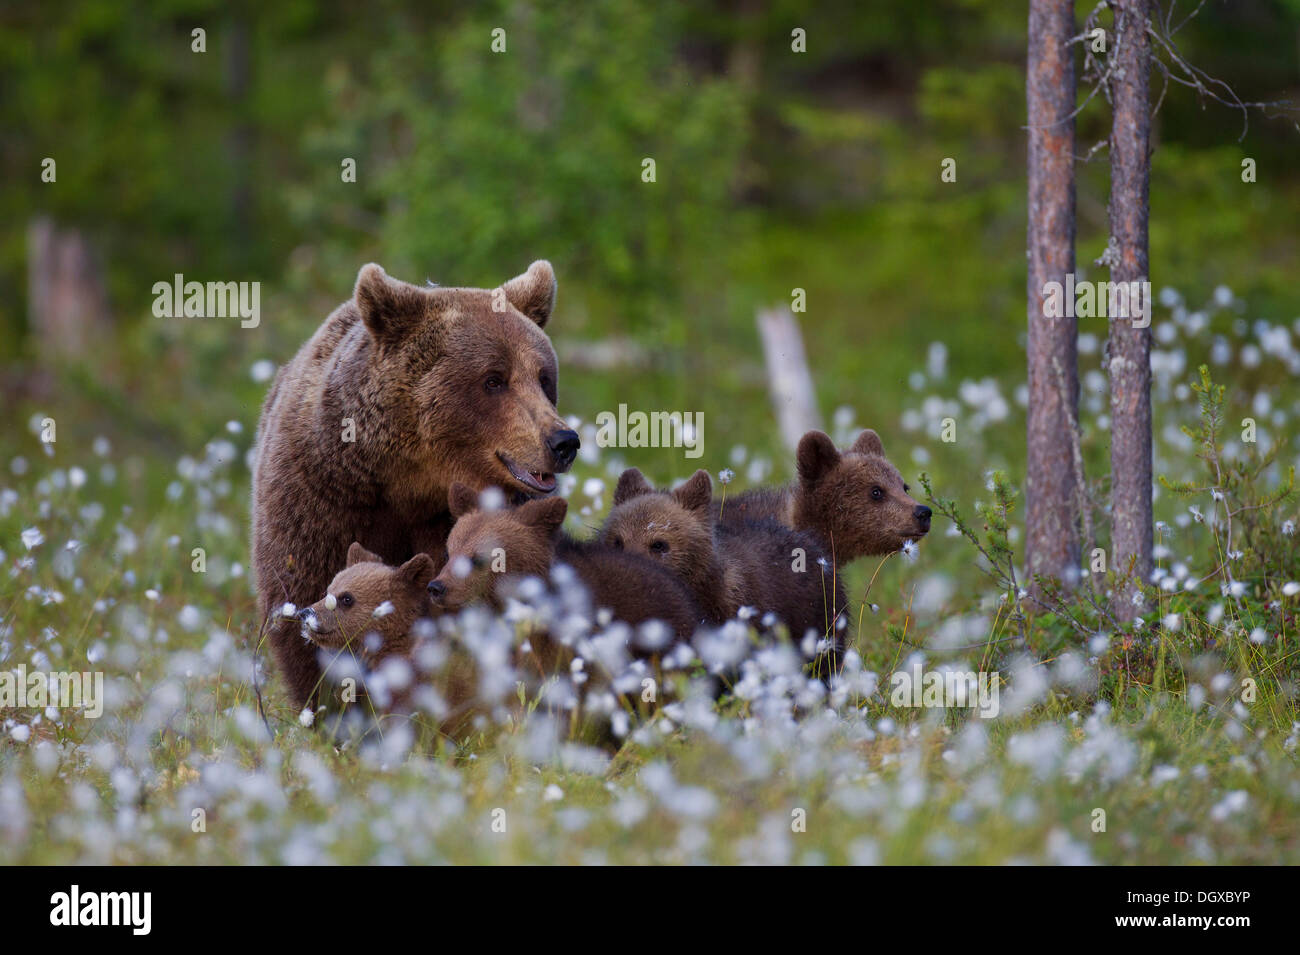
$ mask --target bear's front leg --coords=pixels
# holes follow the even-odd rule
[[[410,532],[410,543],[411,551],[407,559],[415,554],[424,553],[431,557],[435,566],[435,571],[440,571],[446,562],[447,558],[446,544],[451,527],[454,522],[449,512],[445,512],[427,522],[413,527]]]

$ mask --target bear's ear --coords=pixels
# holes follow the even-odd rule
[[[557,496],[530,500],[519,506],[516,511],[518,517],[525,525],[541,527],[552,533],[560,527],[567,513],[567,501]]]
[[[546,325],[552,313],[557,298],[557,281],[551,264],[545,260],[539,260],[532,263],[526,272],[504,283],[502,287],[508,302],[542,328]]]
[[[883,457],[885,453],[881,440],[876,432],[871,429],[865,429],[858,437],[851,448],[853,452],[864,454],[872,454]]]
[[[449,511],[454,519],[458,519],[466,514],[477,510],[479,505],[479,494],[461,482],[454,482],[449,490],[448,499]]]
[[[376,563],[384,563],[383,559],[378,555],[366,549],[358,542],[353,541],[348,550],[346,566],[349,567],[357,563],[365,562]]]
[[[699,469],[683,484],[671,493],[682,507],[693,512],[702,510],[707,511],[711,503],[712,491],[711,479],[709,473],[703,469]]]
[[[397,571],[397,578],[401,581],[422,591],[426,589],[429,583],[437,574],[433,560],[428,554],[421,553],[414,556],[399,567]]]
[[[802,483],[808,485],[816,483],[838,464],[841,456],[830,437],[821,431],[810,431],[803,436],[798,444],[796,456],[798,474]]]
[[[379,264],[371,263],[362,267],[358,276],[353,296],[366,326],[375,340],[382,343],[399,341],[420,319],[422,307],[421,291],[403,282],[390,278]]]
[[[654,488],[636,467],[626,469],[621,475],[614,491],[613,504],[617,506],[636,497],[654,492]]]

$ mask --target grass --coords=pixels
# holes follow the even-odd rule
[[[1005,195],[996,216],[978,199],[880,206],[866,230],[854,215],[737,230],[747,239],[702,261],[682,281],[681,310],[654,327],[620,323],[618,303],[564,282],[553,334],[562,360],[561,410],[590,422],[619,403],[705,413],[705,456],[697,461],[657,450],[597,451],[588,429],[582,457],[564,483],[574,533],[600,524],[621,467],[635,464],[659,484],[701,467],[737,472],[729,492],[791,475],[793,463],[777,444],[751,317],[803,286],[810,309],[801,319],[828,427],[842,445],[870,425],[914,488],[922,471],[958,520],[939,516],[917,559],[860,560],[845,576],[854,611],[855,662],[831,706],[812,698],[781,656],[759,658],[742,697],[719,705],[683,694],[613,753],[587,745],[531,698],[529,715],[455,746],[428,728],[386,724],[380,738],[339,751],[320,730],[303,728],[257,648],[258,623],[248,572],[247,455],[266,383],[248,372],[267,358],[286,359],[346,288],[266,289],[263,327],[255,337],[212,324],[136,323],[94,367],[64,371],[46,397],[10,411],[18,425],[0,439],[0,669],[102,670],[109,700],[100,720],[75,711],[0,710],[0,862],[907,862],[1288,863],[1300,859],[1297,681],[1297,508],[1292,497],[1241,514],[1229,546],[1209,487],[1227,491],[1223,506],[1252,506],[1286,485],[1300,410],[1300,328],[1279,321],[1300,306],[1273,261],[1234,243],[1219,271],[1240,276],[1249,301],[1208,288],[1165,296],[1155,318],[1154,426],[1159,573],[1141,626],[1116,627],[1082,592],[1044,608],[1023,600],[961,532],[1020,566],[1016,476],[1024,473],[1023,351],[1010,341],[1024,326],[1020,273],[962,274],[992,261],[1013,262],[1022,231]],[[1001,673],[999,717],[891,705],[890,674],[915,664]],[[1081,326],[1081,438],[1098,547],[1106,547],[1107,402],[1100,350],[1105,328]],[[637,373],[578,371],[568,359],[585,343],[620,335],[642,344],[653,361]],[[1205,362],[1223,385],[1217,474],[1207,477],[1194,368]],[[1152,242],[1156,253],[1200,262],[1217,241],[1209,222],[1227,195],[1178,225],[1181,244]],[[1259,444],[1243,443],[1238,422],[1257,420]],[[1290,195],[1266,214],[1281,221],[1296,204]],[[57,441],[40,442],[45,417],[57,419]],[[946,417],[957,422],[956,442],[939,438]],[[980,235],[986,255],[968,256],[969,234]],[[916,281],[918,262],[936,263],[929,281]]]
[[[876,425],[905,471],[916,468],[916,448],[928,450],[936,502],[963,488],[915,560],[862,561],[849,575],[857,606],[854,661],[831,703],[819,702],[780,655],[755,658],[748,687],[717,706],[678,678],[679,699],[637,728],[616,753],[588,745],[543,705],[456,745],[426,726],[391,724],[363,744],[336,748],[326,734],[303,726],[256,658],[255,608],[244,566],[249,416],[171,467],[143,451],[77,441],[38,442],[39,420],[11,458],[0,508],[0,667],[105,672],[107,709],[98,721],[75,710],[6,710],[0,733],[0,861],[24,863],[485,862],[1288,863],[1300,860],[1296,701],[1298,557],[1284,523],[1297,517],[1289,498],[1240,515],[1225,593],[1223,522],[1199,522],[1171,490],[1159,496],[1161,572],[1140,625],[1116,629],[1090,601],[1063,595],[1049,610],[1023,601],[960,534],[1017,555],[1014,484],[984,470],[1024,427],[1014,399],[1005,418],[980,422],[949,376],[925,375],[913,397],[921,423],[954,403],[965,435],[945,449],[921,425],[908,449],[904,428]],[[1264,440],[1292,433],[1300,394],[1275,353],[1246,375],[1235,363],[1260,330],[1224,330],[1233,350],[1215,443],[1225,506],[1257,500],[1285,486],[1284,465],[1231,438],[1244,406],[1259,416]],[[1209,343],[1173,304],[1158,319],[1176,328],[1162,348],[1185,359],[1157,366],[1157,470],[1186,491],[1203,516],[1217,511],[1196,459],[1205,446],[1187,370]],[[965,710],[915,709],[891,704],[889,674],[916,664],[998,672],[1001,713],[986,721]],[[580,462],[567,484],[577,523],[598,524],[620,462],[600,454]],[[783,466],[748,448],[707,464],[724,466],[779,473]],[[1104,439],[1095,410],[1085,418],[1085,446],[1094,460]],[[194,547],[204,548],[205,573],[194,573]],[[998,393],[1013,394],[1015,379],[995,383]],[[976,502],[983,520],[964,519]],[[589,498],[588,478],[605,485]]]

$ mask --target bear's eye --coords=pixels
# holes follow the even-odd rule
[[[614,548],[618,550],[623,550],[624,546],[623,541],[621,537],[616,537],[613,542]]]
[[[474,569],[481,569],[488,565],[488,559],[485,555],[477,554],[471,558],[471,564]]]
[[[884,491],[878,486],[872,487],[871,495],[873,500],[880,501],[884,499]]]
[[[666,553],[670,550],[667,542],[663,540],[656,540],[651,543],[650,548],[652,552],[660,554]]]
[[[505,380],[502,376],[493,374],[487,377],[484,381],[484,388],[487,393],[492,394],[500,393],[505,390],[506,386]]]
[[[349,593],[344,593],[339,599],[339,604],[345,608],[351,608],[355,602],[353,595]]]

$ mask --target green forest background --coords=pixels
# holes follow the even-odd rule
[[[875,426],[912,484],[919,469],[898,417],[924,396],[908,384],[936,340],[946,344],[949,391],[962,379],[1022,380],[1025,320],[1025,4],[996,0],[877,0],[864,4],[745,1],[650,4],[619,0],[576,4],[236,1],[5,3],[0,41],[0,221],[0,383],[9,417],[0,453],[40,453],[26,415],[58,409],[60,444],[107,434],[130,461],[123,499],[147,506],[174,476],[172,463],[237,420],[249,438],[267,385],[249,374],[257,361],[284,362],[351,289],[359,265],[372,260],[407,280],[493,287],[542,256],[556,264],[561,296],[551,332],[561,359],[561,411],[587,419],[624,401],[635,408],[703,411],[707,423],[705,457],[687,462],[677,451],[626,452],[657,481],[727,466],[733,443],[774,458],[777,477],[792,471],[773,419],[753,315],[805,288],[809,310],[800,318],[824,416],[847,405],[857,426]],[[1300,313],[1296,224],[1300,221],[1300,137],[1291,119],[1253,112],[1243,141],[1243,115],[1173,85],[1153,125],[1151,277],[1195,304],[1227,284],[1255,315],[1288,322]],[[88,235],[103,265],[114,332],[105,347],[52,368],[28,325],[27,226],[38,215]],[[1177,36],[1185,57],[1250,100],[1300,99],[1300,0],[1208,2]],[[180,272],[189,279],[262,282],[261,327],[243,330],[235,320],[155,319],[151,286]],[[994,465],[1023,474],[1023,412],[1018,407],[980,447],[923,437],[936,487],[970,498]],[[1078,170],[1078,261],[1085,272],[1105,248],[1108,171],[1105,150]],[[1079,153],[1108,135],[1110,112],[1099,95],[1078,118]],[[594,342],[634,359],[630,367],[599,367]],[[1088,443],[1090,474],[1105,473],[1105,444]],[[57,183],[40,182],[41,160],[57,159]],[[957,159],[957,182],[940,182],[943,158]],[[1257,160],[1258,182],[1242,183],[1242,158]],[[641,182],[642,158],[656,159],[657,183]],[[807,53],[791,52],[792,29],[806,30]],[[490,51],[493,29],[506,30],[507,53]],[[192,29],[206,30],[206,53],[191,52]],[[357,182],[341,181],[343,158],[356,159]]]

